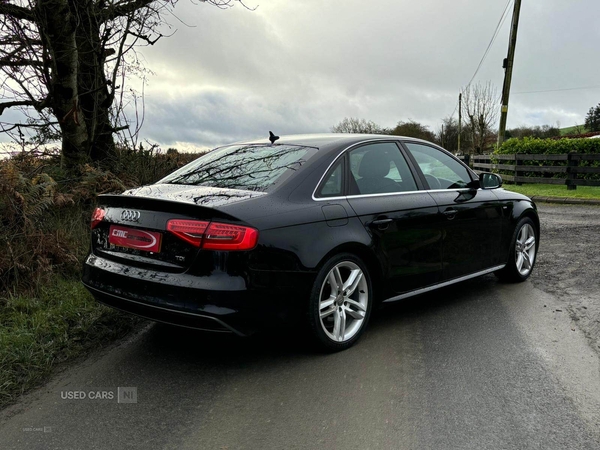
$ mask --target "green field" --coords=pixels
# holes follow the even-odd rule
[[[508,190],[526,195],[530,197],[538,196],[547,197],[562,197],[571,198],[594,199],[600,199],[600,187],[596,187],[578,186],[576,190],[567,190],[567,186],[544,184],[528,184],[520,186],[512,185],[504,185],[503,187]]]
[[[583,133],[589,132],[588,131],[583,124],[581,125],[577,125],[560,129],[561,136],[569,135],[571,134],[575,134],[579,131],[576,129],[580,128],[580,132]]]

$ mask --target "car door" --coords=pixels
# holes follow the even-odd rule
[[[473,178],[468,170],[463,164],[448,153],[440,149],[423,143],[411,142],[403,142],[411,158],[419,168],[424,181],[428,184],[429,192],[439,208],[443,233],[443,280],[450,280],[485,270],[496,264],[501,237],[502,217],[502,206],[491,190],[473,188]]]
[[[415,177],[414,171],[401,152],[399,147],[394,141],[365,144],[350,150],[347,155],[348,201],[372,238],[374,249],[384,266],[384,293],[388,297],[439,282],[442,276],[441,255],[441,232],[437,222],[439,218],[437,205],[431,196],[422,190],[423,186],[420,180]]]

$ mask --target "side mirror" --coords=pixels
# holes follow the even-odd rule
[[[492,173],[487,173],[483,172],[485,173],[480,173],[479,177],[480,187],[483,189],[494,189],[502,187],[502,179],[499,175]]]

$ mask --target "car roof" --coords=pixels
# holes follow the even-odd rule
[[[281,136],[275,143],[281,145],[283,144],[309,146],[319,148],[334,146],[350,145],[364,141],[373,140],[399,140],[408,139],[418,141],[422,141],[419,139],[393,135],[371,134],[356,134],[334,133],[324,133],[320,134],[302,134]],[[269,138],[264,138],[251,141],[239,142],[235,144],[243,144],[269,144]]]

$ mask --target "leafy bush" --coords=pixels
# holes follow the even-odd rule
[[[55,273],[65,276],[78,276],[83,258],[89,246],[89,220],[97,195],[105,193],[120,192],[133,187],[154,182],[198,156],[194,154],[181,154],[176,151],[161,153],[155,150],[141,150],[122,150],[110,163],[112,170],[86,164],[81,166],[78,173],[67,173],[62,170],[59,156],[41,157],[25,153],[0,161],[0,246],[6,251],[0,251],[0,297],[5,293],[34,292]]]
[[[179,153],[174,149],[170,149],[165,153],[162,152],[155,146],[146,149],[141,145],[137,149],[121,148],[117,149],[114,157],[105,164],[124,182],[131,186],[139,186],[153,183],[164,177],[178,168],[197,158],[199,154]]]
[[[573,153],[592,154],[600,154],[600,139],[543,139],[527,137],[521,139],[508,139],[494,154],[543,154],[548,155]],[[549,165],[562,166],[566,166],[568,161],[529,161],[525,160],[522,165],[541,166]],[[562,173],[551,174],[547,173],[541,174],[537,172],[524,172],[520,175],[531,177],[565,178],[566,174]],[[600,167],[600,161],[579,161],[579,167]],[[579,176],[583,179],[597,180],[600,179],[600,174],[585,174]],[[510,164],[509,162],[491,158],[494,163]],[[509,171],[502,171],[499,173],[509,174],[513,173]]]
[[[504,142],[502,146],[494,153],[501,154],[513,154],[517,153],[524,154],[567,154],[571,152],[580,153],[600,153],[600,139],[543,139],[526,137],[522,139],[510,139]]]
[[[49,226],[49,219],[59,210],[69,209],[74,206],[73,195],[60,192],[57,182],[49,175],[43,171],[43,161],[29,160],[5,160],[0,163],[0,240],[5,251],[0,252],[0,291],[9,289],[14,292],[17,288],[30,288],[41,282],[57,267],[76,264],[78,260],[67,243],[66,230]]]

